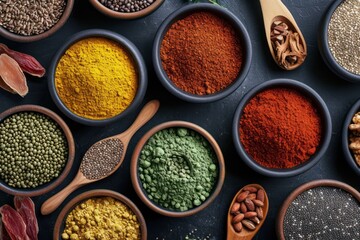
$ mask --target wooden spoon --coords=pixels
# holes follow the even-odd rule
[[[65,198],[75,190],[84,185],[98,181],[107,177],[114,173],[120,166],[123,161],[125,156],[126,150],[131,139],[135,132],[146,123],[154,116],[157,111],[159,107],[159,100],[153,100],[148,103],[143,108],[136,119],[130,127],[124,132],[120,134],[110,137],[104,139],[97,142],[91,146],[84,156],[86,156],[91,149],[98,144],[103,144],[106,140],[117,139],[121,141],[123,148],[122,152],[117,156],[120,158],[114,167],[109,170],[105,175],[95,179],[89,179],[85,176],[81,170],[81,166],[72,182],[62,190],[44,202],[41,208],[41,212],[43,215],[47,215],[53,212],[65,199]],[[96,168],[96,165],[91,167]],[[84,162],[84,157],[82,163]]]
[[[300,44],[302,44],[304,55],[304,60],[307,54],[307,48],[305,40],[294,18],[290,12],[283,3],[279,0],[260,0],[263,16],[265,31],[269,49],[274,60],[280,67],[286,70],[292,70],[300,66],[304,62],[302,61],[294,64],[289,66],[290,67],[285,67],[278,61],[276,57],[276,53],[273,48],[271,38],[271,28],[272,24],[276,21],[281,21],[287,24],[290,30],[299,34],[300,40]]]
[[[233,199],[228,211],[227,222],[227,240],[251,240],[256,234],[259,230],[263,224],[266,218],[268,211],[269,207],[269,203],[268,198],[266,192],[263,187],[257,184],[249,184],[240,189]],[[264,217],[256,227],[255,229],[251,231],[247,229],[247,228],[243,226],[242,231],[238,233],[238,232],[235,231],[231,222],[233,218],[233,216],[231,213],[231,208],[236,200],[237,197],[240,192],[242,192],[245,187],[255,187],[255,188],[264,190],[264,200],[263,213]]]

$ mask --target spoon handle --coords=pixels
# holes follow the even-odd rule
[[[48,199],[43,203],[41,207],[41,211],[42,215],[47,215],[51,213],[58,208],[61,204],[67,197],[69,195],[74,191],[85,184],[88,180],[85,178],[81,172],[78,172],[76,176],[73,180],[72,182],[59,192]]]
[[[263,14],[263,17],[265,28],[269,28],[269,29],[265,29],[267,33],[270,33],[270,29],[269,27],[270,27],[274,18],[278,16],[283,16],[290,20],[290,21],[295,22],[295,20],[292,15],[290,11],[288,9],[281,1],[282,0],[260,0],[260,3]]]
[[[131,126],[124,132],[115,136],[116,137],[120,138],[124,141],[125,140],[129,141],[135,132],[151,119],[154,116],[158,109],[160,104],[158,100],[152,100],[145,105]]]

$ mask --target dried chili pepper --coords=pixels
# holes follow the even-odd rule
[[[38,239],[38,235],[39,229],[37,220],[35,212],[35,206],[33,201],[29,197],[25,197],[15,196],[14,199],[14,204],[16,209],[21,216],[26,225],[26,232],[30,239],[32,240],[36,240]]]
[[[0,54],[5,53],[14,59],[19,65],[23,71],[29,74],[37,77],[41,77],[44,76],[45,72],[46,72],[43,66],[33,57],[27,54],[15,51],[10,49],[5,45],[0,43]]]
[[[22,218],[18,212],[14,209],[8,205],[3,205],[0,209],[0,213],[2,217],[2,221],[8,234],[12,240],[19,239],[26,240],[30,240],[26,233],[26,226]]]
[[[17,62],[12,58],[6,54],[1,54],[0,57],[0,78],[1,76],[3,82],[0,86],[6,90],[9,91],[9,87],[12,91],[9,92],[15,92],[19,94],[20,96],[24,97],[28,92],[28,88],[25,76],[22,70]],[[2,86],[4,82],[8,86],[6,87]]]

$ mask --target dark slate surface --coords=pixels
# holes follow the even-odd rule
[[[245,184],[258,183],[265,187],[269,195],[271,208],[267,219],[263,227],[254,239],[276,239],[275,230],[275,221],[277,212],[287,195],[298,186],[310,180],[327,178],[341,180],[360,190],[358,177],[344,160],[340,146],[341,125],[350,106],[359,98],[360,86],[348,83],[334,75],[325,65],[321,58],[317,44],[317,36],[321,18],[332,1],[328,0],[283,0],[293,14],[304,34],[308,45],[308,56],[303,66],[296,70],[289,72],[284,71],[277,67],[271,57],[266,43],[259,1],[221,0],[222,4],[233,12],[244,24],[248,30],[253,46],[253,61],[248,76],[238,90],[228,97],[215,103],[197,105],[180,101],[167,92],[160,84],[154,73],[151,60],[152,42],[157,29],[166,16],[186,3],[181,0],[167,0],[154,14],[142,19],[127,21],[107,18],[95,10],[88,1],[77,1],[70,19],[61,30],[47,39],[32,43],[15,43],[0,37],[0,41],[17,50],[26,52],[36,57],[45,67],[49,67],[52,57],[63,42],[78,31],[93,28],[102,28],[115,31],[127,37],[138,47],[146,62],[149,74],[149,86],[144,102],[157,97],[161,102],[161,108],[153,120],[136,133],[131,142],[124,163],[114,175],[107,179],[82,188],[74,192],[57,211],[48,216],[41,216],[39,209],[44,201],[69,183],[75,175],[81,158],[88,147],[98,140],[121,132],[129,127],[137,113],[105,127],[89,127],[80,125],[65,117],[56,107],[50,97],[46,78],[40,79],[28,77],[29,93],[24,99],[0,90],[0,111],[22,104],[38,104],[49,108],[60,114],[70,126],[76,142],[76,157],[73,169],[63,184],[51,192],[39,197],[34,197],[40,226],[39,240],[51,239],[55,221],[62,207],[73,197],[87,190],[99,188],[112,189],[125,195],[135,202],[142,211],[147,222],[149,239],[182,239],[193,231],[195,236],[203,238],[210,234],[210,239],[226,239],[226,212],[234,194]],[[326,154],[317,165],[304,174],[294,177],[282,179],[264,177],[254,172],[244,165],[235,150],[232,140],[231,127],[234,111],[241,98],[249,89],[258,84],[274,78],[286,78],[295,79],[307,84],[315,89],[328,105],[333,120],[333,131],[331,143]],[[218,142],[224,153],[226,164],[226,179],[220,195],[207,209],[193,216],[180,219],[169,218],[156,214],[147,208],[136,195],[131,184],[129,170],[131,153],[136,143],[145,132],[155,125],[170,120],[186,120],[197,124],[208,130]],[[0,204],[12,203],[12,197],[0,192]]]

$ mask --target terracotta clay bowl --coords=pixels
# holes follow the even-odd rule
[[[252,89],[243,97],[238,106],[234,115],[232,128],[233,140],[235,147],[240,157],[250,168],[259,173],[271,177],[291,177],[302,173],[308,170],[318,163],[328,147],[331,139],[332,125],[330,113],[325,103],[319,95],[310,87],[300,82],[289,79],[273,79],[275,80],[270,80],[258,85]],[[273,169],[262,166],[252,159],[245,150],[240,140],[239,127],[239,123],[245,107],[251,99],[259,93],[267,89],[275,88],[278,87],[283,87],[297,90],[312,101],[317,109],[320,116],[321,117],[322,135],[319,145],[315,153],[305,162],[292,168],[286,169]]]
[[[105,15],[109,17],[121,19],[125,19],[127,20],[141,18],[146,16],[150,14],[160,7],[165,0],[157,0],[148,7],[136,12],[127,13],[115,11],[101,4],[99,0],[89,0],[92,5],[100,12]]]
[[[220,192],[224,182],[225,176],[225,164],[222,152],[219,146],[214,138],[205,130],[199,126],[189,122],[181,121],[170,121],[158,125],[154,127],[150,130],[140,139],[135,148],[132,156],[130,170],[132,183],[135,190],[137,194],[144,203],[146,205],[152,210],[160,214],[171,217],[184,217],[192,215],[201,211],[210,205],[215,199]],[[217,158],[217,162],[218,176],[217,183],[213,187],[212,192],[208,198],[199,206],[186,211],[175,211],[164,208],[154,202],[148,198],[146,191],[143,189],[139,175],[138,169],[139,165],[139,158],[141,151],[151,136],[152,136],[157,132],[164,129],[171,128],[176,128],[179,127],[186,128],[196,132],[203,136],[209,143],[212,147],[214,151]]]
[[[206,3],[200,3],[196,4],[193,4],[183,7],[169,15],[163,22],[159,28],[155,37],[152,56],[155,71],[162,85],[171,93],[178,98],[188,102],[199,103],[207,103],[216,101],[226,97],[235,91],[242,83],[245,79],[250,68],[252,57],[252,47],[249,35],[243,23],[233,14],[225,8]],[[163,68],[160,54],[160,50],[163,39],[171,26],[176,22],[194,13],[202,11],[213,13],[229,22],[234,28],[243,47],[243,63],[240,72],[234,82],[222,90],[213,94],[203,95],[192,94],[184,91],[179,88],[172,82]]]
[[[323,17],[321,25],[319,30],[318,41],[319,49],[322,57],[325,63],[331,71],[341,78],[354,83],[360,83],[360,75],[355,74],[350,72],[340,65],[336,60],[330,50],[328,39],[328,30],[330,21],[334,12],[337,8],[345,0],[335,0],[329,8],[326,13]]]
[[[352,119],[355,114],[360,111],[360,99],[354,103],[354,104],[348,112],[344,121],[342,131],[342,148],[344,155],[345,159],[350,166],[356,173],[360,175],[360,166],[358,166],[355,159],[353,154],[349,148],[350,141],[349,140],[349,126],[352,122]]]
[[[114,191],[103,189],[95,189],[83,193],[77,196],[70,201],[65,206],[61,211],[55,223],[53,234],[53,240],[62,240],[61,235],[64,229],[67,216],[72,210],[82,202],[88,199],[94,198],[105,197],[111,197],[121,202],[130,208],[134,214],[135,214],[140,225],[141,236],[141,240],[147,240],[147,228],[145,220],[141,212],[133,202],[129,199],[123,195]]]
[[[40,106],[34,105],[21,105],[9,109],[5,111],[0,114],[0,122],[12,115],[16,113],[25,112],[34,112],[39,113],[45,115],[51,119],[56,122],[61,129],[66,138],[68,145],[68,157],[67,162],[60,175],[56,178],[49,182],[39,186],[35,188],[24,189],[11,187],[2,180],[0,178],[0,190],[12,195],[21,196],[29,196],[29,197],[42,195],[52,190],[64,181],[70,171],[74,161],[75,151],[75,146],[73,137],[71,132],[67,125],[57,114],[46,108]]]
[[[332,187],[341,189],[347,192],[353,196],[354,198],[360,202],[360,194],[357,190],[345,183],[339,181],[327,179],[323,179],[319,180],[315,180],[304,184],[295,189],[286,199],[283,203],[279,211],[276,221],[276,233],[278,237],[279,240],[285,240],[284,229],[284,221],[287,210],[292,202],[301,194],[306,191],[317,187]]]
[[[10,40],[18,42],[32,42],[47,38],[48,37],[56,32],[66,23],[68,19],[71,14],[75,0],[67,0],[66,6],[62,15],[58,22],[52,27],[48,30],[40,34],[28,36],[21,35],[8,31],[6,28],[0,27],[0,35]]]
[[[82,124],[92,126],[103,126],[121,119],[127,116],[137,109],[137,108],[141,103],[145,95],[148,83],[146,66],[141,54],[135,45],[129,40],[123,36],[114,32],[102,29],[91,29],[89,30],[85,30],[75,34],[57,51],[48,71],[48,85],[51,97],[57,106],[66,116],[75,121]],[[138,88],[135,97],[129,106],[122,112],[110,118],[98,120],[91,119],[80,116],[72,112],[62,101],[57,92],[55,84],[55,76],[56,68],[62,56],[70,46],[83,39],[90,38],[92,37],[101,37],[109,39],[118,43],[131,55],[138,75]]]

